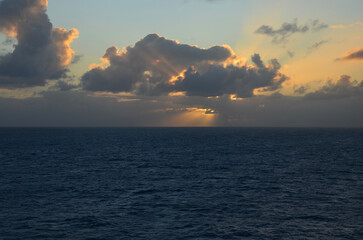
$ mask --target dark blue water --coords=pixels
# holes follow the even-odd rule
[[[0,239],[7,239],[315,239],[363,239],[363,129],[295,129],[231,128],[136,128],[76,129],[0,129]]]

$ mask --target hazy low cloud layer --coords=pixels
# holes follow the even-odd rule
[[[290,23],[286,22],[282,24],[280,28],[276,29],[275,29],[271,26],[267,25],[263,25],[258,28],[255,32],[257,34],[261,34],[266,35],[272,37],[272,43],[277,44],[279,44],[287,42],[290,36],[297,33],[305,33],[311,31],[318,31],[329,27],[327,24],[323,23],[318,20],[314,20],[307,24],[301,25],[299,25],[297,19],[294,20],[294,21]]]
[[[67,68],[71,61],[73,52],[69,44],[78,36],[78,32],[75,28],[68,31],[62,28],[53,28],[46,12],[47,4],[47,0],[4,0],[0,2],[0,31],[5,35],[16,38],[17,42],[13,52],[0,57],[0,88],[19,88],[45,85],[46,80],[58,79],[65,76]]]
[[[363,60],[363,48],[358,48],[360,49],[355,49],[348,52],[342,57],[335,60]]]
[[[342,75],[337,82],[328,81],[327,84],[322,87],[318,90],[317,91],[306,94],[304,98],[306,99],[317,100],[332,99],[349,98],[355,96],[363,96],[363,81],[361,82],[355,81],[357,80],[352,81],[350,76],[346,75]]]
[[[109,95],[100,96],[78,91],[51,91],[42,93],[41,97],[20,100],[0,98],[0,112],[4,113],[0,119],[0,126],[197,126],[201,125],[228,126],[246,126],[303,127],[307,126],[326,127],[363,126],[363,113],[362,108],[363,95],[358,95],[348,98],[309,101],[301,97],[291,97],[279,95],[274,97],[258,96],[245,100],[235,101],[226,96],[218,98],[210,98],[186,96],[174,97],[147,97],[136,99],[125,99],[121,96],[106,97]],[[204,114],[212,110],[218,114]],[[197,109],[207,109],[202,112]]]
[[[294,127],[363,127],[363,112],[361,107],[363,100],[363,82],[352,80],[350,76],[343,75],[336,81],[331,80],[318,90],[308,93],[304,86],[296,89],[299,96],[287,96],[277,93],[265,96],[261,95],[241,100],[225,95],[218,98],[209,98],[198,96],[137,96],[130,94],[78,91],[65,91],[75,87],[65,82],[58,82],[55,88],[65,89],[41,92],[38,96],[34,95],[24,99],[0,98],[0,112],[5,113],[0,120],[0,126],[247,126]],[[259,65],[257,57],[255,65]]]
[[[132,47],[128,47],[122,51],[113,46],[106,50],[103,60],[108,66],[97,66],[82,76],[82,85],[85,90],[94,91],[121,92],[129,92],[138,95],[165,95],[175,92],[184,92],[188,95],[197,96],[220,96],[226,94],[235,94],[240,97],[253,97],[253,91],[258,88],[265,88],[265,90],[275,90],[281,87],[281,84],[289,78],[280,72],[280,65],[276,59],[271,60],[269,67],[265,66],[258,54],[252,55],[253,66],[247,65],[237,58],[229,46],[215,46],[207,49],[203,49],[167,39],[156,34],[150,34],[139,41]]]

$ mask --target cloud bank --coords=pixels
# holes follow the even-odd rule
[[[54,28],[46,13],[47,5],[47,0],[4,0],[0,2],[0,31],[7,36],[16,38],[17,42],[14,47],[14,51],[0,57],[0,88],[19,88],[39,86],[44,86],[47,80],[58,79],[64,77],[67,71],[67,67],[70,63],[74,53],[70,46],[71,42],[78,37],[78,32],[75,28],[68,31],[63,28]]]
[[[0,98],[0,112],[4,113],[0,119],[0,126],[26,126],[30,127],[59,126],[134,126],[247,126],[286,127],[363,127],[363,111],[361,111],[363,95],[356,95],[352,97],[327,100],[323,99],[307,100],[302,97],[281,96],[277,97],[257,96],[253,98],[238,101],[232,100],[226,96],[218,98],[210,98],[187,96],[170,97],[166,96],[141,98],[137,101],[122,101],[122,96],[109,97],[104,94],[96,97],[95,93],[88,93],[79,91],[50,91],[41,93],[41,97],[21,99]],[[208,114],[213,110],[217,114]]]
[[[323,100],[334,99],[349,98],[355,96],[363,96],[363,81],[359,83],[359,82],[355,80],[353,81],[351,80],[351,76],[346,75],[342,75],[338,80],[338,81],[334,83],[330,80],[327,83],[327,84],[322,87],[318,90],[314,92],[309,93],[304,96],[305,99],[316,100]]]
[[[170,40],[156,34],[150,34],[140,40],[132,47],[130,46],[121,51],[113,46],[107,49],[102,59],[106,65],[95,65],[93,69],[83,75],[81,80],[84,91],[128,92],[137,95],[167,95],[171,93],[183,92],[187,95],[208,97],[229,94],[235,94],[239,97],[252,97],[255,89],[263,91],[272,91],[280,88],[282,83],[289,78],[280,72],[281,66],[277,60],[273,59],[268,66],[264,65],[259,55],[255,54],[252,58],[253,66],[245,64],[241,59],[237,57],[229,46],[214,46],[208,49],[204,49]]]

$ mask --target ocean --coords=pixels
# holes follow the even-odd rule
[[[265,128],[0,128],[0,239],[213,239],[363,239],[363,129]]]

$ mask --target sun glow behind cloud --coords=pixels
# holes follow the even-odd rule
[[[217,115],[217,113],[213,112],[215,111],[210,109],[190,108],[186,108],[182,109],[176,109],[176,114],[169,119],[168,120],[166,124],[169,126],[187,126],[204,127],[213,126],[215,122]],[[175,112],[175,109],[170,110]]]
[[[84,3],[61,1],[50,1],[53,13],[48,15],[46,0],[1,0],[15,5],[14,9],[24,13],[24,22],[20,21],[20,15],[2,5],[3,12],[0,16],[0,27],[4,37],[0,42],[4,42],[1,52],[3,60],[14,51],[19,53],[0,66],[0,97],[12,99],[36,99],[51,95],[64,94],[84,96],[90,101],[99,102],[125,107],[120,114],[126,117],[133,114],[151,125],[204,126],[218,124],[233,116],[235,124],[250,117],[239,106],[250,106],[252,110],[270,111],[270,99],[302,99],[310,93],[318,92],[326,86],[326,80],[330,78],[333,84],[344,74],[359,84],[363,75],[362,62],[356,52],[363,47],[363,26],[361,14],[357,15],[358,1],[350,5],[332,1],[329,6],[339,11],[339,19],[330,11],[308,7],[326,5],[321,2],[286,0],[276,2],[268,1],[219,1],[213,4],[196,4],[192,1],[179,6],[178,1],[166,4],[162,1],[139,1],[148,6],[147,11],[140,8],[139,3],[111,0],[101,5],[109,10],[94,17],[101,3],[89,0],[87,7],[96,6],[95,12],[79,13],[84,10]],[[132,6],[138,12],[119,14],[115,6]],[[162,5],[167,7],[174,6],[172,13],[153,7]],[[6,40],[21,36],[27,36],[18,42]],[[321,30],[314,29],[314,20],[321,24]],[[25,22],[37,27],[30,31]],[[78,31],[72,27],[80,29],[80,39],[72,43],[78,36]],[[270,59],[279,59],[275,63],[276,69]],[[82,55],[81,61],[71,61]],[[255,32],[264,25],[259,35]],[[260,104],[248,105],[261,100]],[[23,7],[34,4],[34,8]],[[156,114],[148,119],[148,114]],[[15,50],[20,41],[22,45]],[[79,6],[78,10],[74,11],[75,6]],[[114,116],[114,109],[109,116]],[[131,120],[132,124],[140,124]],[[305,31],[305,25],[310,29]]]

